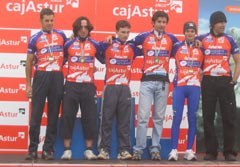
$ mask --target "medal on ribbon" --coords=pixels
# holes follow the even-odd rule
[[[160,60],[157,56],[154,60],[155,63],[158,64]]]
[[[193,74],[194,72],[193,68],[190,68],[188,71],[189,74]]]
[[[83,63],[85,62],[85,58],[84,57],[80,57],[80,62]]]
[[[48,60],[51,64],[55,59],[53,56],[49,56],[48,59]]]

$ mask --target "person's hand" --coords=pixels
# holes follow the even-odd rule
[[[105,39],[105,43],[110,44],[112,44],[112,36],[111,35],[109,36]]]
[[[71,40],[75,39],[74,38],[74,34],[70,34],[72,35],[68,38]]]
[[[33,97],[32,96],[32,87],[31,86],[27,86],[26,91],[26,96],[29,98]]]
[[[37,64],[37,58],[38,57],[34,56],[32,64],[33,66]]]
[[[195,46],[198,48],[202,47],[202,42],[199,40],[195,40]]]

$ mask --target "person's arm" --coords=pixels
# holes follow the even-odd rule
[[[32,77],[32,67],[34,60],[34,54],[27,54],[26,67],[25,71],[26,73],[27,86],[26,87],[26,96],[29,98],[33,97],[32,96],[32,85],[31,81]]]
[[[234,54],[233,57],[235,64],[236,64],[234,72],[233,77],[231,82],[234,84],[236,84],[237,81],[240,74],[240,54],[238,53],[239,54]]]

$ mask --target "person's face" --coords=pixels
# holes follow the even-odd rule
[[[88,37],[89,31],[87,25],[87,20],[82,20],[81,22],[81,26],[79,30],[78,31],[78,35],[80,38],[84,38]]]
[[[54,21],[54,15],[43,15],[43,17],[40,21],[42,26],[42,30],[47,31],[51,31],[53,27]]]
[[[213,27],[213,30],[216,36],[217,35],[223,33],[224,33],[225,28],[226,26],[226,22],[218,22],[220,23],[216,23]]]
[[[127,41],[128,37],[129,37],[130,29],[131,28],[125,27],[120,27],[118,31],[116,33],[120,41],[124,42]]]
[[[196,33],[194,29],[190,28],[191,29],[187,29],[184,33],[186,41],[188,41],[193,42],[194,40],[194,36],[195,38]]]
[[[158,32],[164,32],[167,25],[167,18],[165,17],[159,17],[155,20],[156,21],[152,23],[154,28],[154,30],[156,30]]]

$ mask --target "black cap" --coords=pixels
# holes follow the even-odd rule
[[[217,11],[213,13],[212,13],[210,17],[210,24],[212,28],[216,23],[223,22],[227,22],[227,20],[225,14],[221,11]]]
[[[184,32],[188,29],[194,29],[197,34],[197,28],[196,24],[192,21],[189,21],[184,23],[183,32],[186,33]]]

